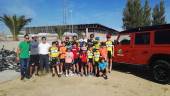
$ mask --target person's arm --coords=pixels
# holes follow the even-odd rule
[[[20,48],[18,47],[16,51],[17,56],[16,59],[18,63],[19,60]]]
[[[17,57],[16,56],[16,61],[19,62],[20,57],[19,57],[21,49],[21,43],[19,43],[19,44],[16,51]]]

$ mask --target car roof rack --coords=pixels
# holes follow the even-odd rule
[[[170,24],[162,24],[164,25],[160,25],[148,26],[140,27],[127,30],[120,32],[121,33],[131,33],[136,32],[149,31],[157,30],[170,29]]]

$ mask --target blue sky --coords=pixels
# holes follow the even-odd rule
[[[122,13],[125,6],[127,0],[67,0],[68,2],[68,9],[72,11],[72,15],[73,19],[71,20],[70,12],[69,14],[68,21],[67,19],[68,24],[74,23],[75,24],[94,23],[100,23],[106,26],[113,28],[117,30],[122,30]],[[0,15],[5,14],[13,15],[14,14],[21,15],[25,15],[32,18],[32,22],[28,25],[26,26],[34,26],[53,25],[62,24],[63,18],[62,20],[63,12],[63,0],[0,0]],[[163,0],[165,1],[166,11],[166,19],[169,24],[170,20],[170,0]],[[159,3],[160,0],[150,0],[150,4],[152,8],[155,4]],[[0,31],[8,31],[4,24],[0,23]],[[143,2],[146,0],[140,0]]]

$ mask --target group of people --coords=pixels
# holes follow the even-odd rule
[[[87,76],[91,75],[99,77],[103,77],[106,79],[108,78],[107,73],[109,72],[110,74],[112,67],[112,60],[114,53],[114,45],[111,39],[111,34],[106,34],[107,41],[103,42],[100,42],[100,38],[99,37],[95,37],[94,34],[90,34],[90,38],[88,40],[84,35],[81,40],[80,38],[79,41],[77,36],[69,37],[65,37],[65,40],[61,41],[61,44],[57,41],[53,41],[52,44],[49,44],[46,39],[48,39],[46,37],[42,37],[40,42],[38,41],[38,37],[33,35],[31,41],[28,34],[24,36],[24,41],[20,42],[17,51],[17,60],[20,61],[21,73],[21,79],[22,81],[25,77],[28,78],[32,77],[33,73],[38,76],[39,74],[48,73],[50,72],[52,75],[52,77],[56,76],[60,77],[64,75],[66,76],[66,77],[75,75],[80,76]]]

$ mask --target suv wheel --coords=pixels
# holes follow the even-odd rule
[[[153,66],[152,67],[153,75],[155,80],[160,83],[165,84],[169,83],[170,81],[170,66],[169,62],[168,62],[164,60],[159,60],[155,61]]]

